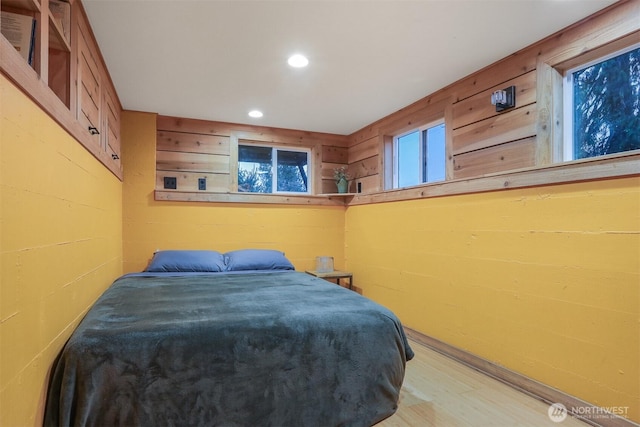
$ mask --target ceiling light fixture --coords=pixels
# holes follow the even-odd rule
[[[306,57],[300,54],[296,54],[288,58],[288,64],[293,67],[298,68],[306,67],[308,65],[309,61]]]
[[[263,113],[261,111],[257,110],[253,110],[249,112],[248,115],[253,118],[259,118],[263,117]]]

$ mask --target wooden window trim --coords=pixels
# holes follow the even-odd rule
[[[277,151],[291,151],[307,153],[308,169],[311,173],[307,177],[307,192],[293,192],[275,191],[271,193],[260,193],[264,194],[278,195],[282,196],[293,195],[313,196],[315,193],[315,178],[314,176],[315,164],[314,147],[305,145],[296,146],[279,144],[276,142],[270,143],[245,139],[241,139],[232,147],[235,147],[235,162],[231,169],[235,170],[233,186],[230,190],[234,192],[238,192],[238,171],[239,155],[238,153],[240,145],[270,148]],[[242,192],[242,194],[247,194],[247,192]]]
[[[384,171],[391,174],[388,181],[385,176],[385,183],[390,181],[390,186],[385,186],[388,190],[403,188],[405,187],[398,187],[399,174],[400,172],[398,139],[408,135],[417,132],[419,133],[420,169],[420,180],[424,178],[424,167],[423,161],[428,154],[423,150],[426,150],[424,139],[424,132],[441,125],[445,126],[445,141],[449,132],[443,115],[441,118],[422,124],[412,129],[390,135],[385,135],[385,144],[390,144],[389,148],[385,148],[384,155],[389,157],[385,157],[385,161],[391,165]],[[450,147],[445,142],[445,156],[448,157]],[[446,173],[448,160],[445,160],[445,181],[447,177]],[[429,182],[421,182],[415,185],[425,184]],[[391,159],[389,162],[387,159]]]
[[[636,32],[631,35],[604,45],[560,63],[544,64],[545,66],[550,67],[555,75],[555,79],[553,83],[553,97],[558,97],[559,99],[555,101],[561,111],[558,112],[560,124],[559,129],[553,130],[561,135],[555,138],[553,147],[554,157],[554,161],[558,163],[565,163],[572,160],[565,160],[569,156],[568,151],[573,152],[575,142],[572,135],[565,137],[568,131],[573,132],[572,123],[566,123],[567,112],[564,110],[571,107],[565,104],[567,87],[566,78],[569,73],[579,67],[586,66],[594,61],[602,61],[606,58],[612,55],[622,55],[621,51],[628,49],[637,49],[640,45],[640,32]]]

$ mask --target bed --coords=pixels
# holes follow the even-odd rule
[[[136,426],[185,425],[230,426],[370,426],[395,413],[407,361],[414,357],[400,322],[391,311],[347,289],[294,270],[282,252],[262,250],[241,250],[223,254],[212,251],[163,251],[155,254],[150,266],[144,272],[125,275],[114,282],[95,303],[69,339],[54,365],[47,396],[44,424],[53,426],[118,425]]]

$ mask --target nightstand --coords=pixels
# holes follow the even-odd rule
[[[314,270],[307,270],[306,273],[316,277],[331,281],[331,279],[335,279],[337,284],[341,286],[340,283],[340,279],[349,279],[349,289],[352,290],[353,288],[353,274],[350,272],[341,271],[335,270],[331,272],[318,272]]]

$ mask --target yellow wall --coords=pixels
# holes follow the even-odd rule
[[[640,178],[628,178],[592,182],[350,207],[346,214],[346,262],[366,296],[382,303],[396,312],[406,326],[477,355],[599,406],[629,406],[629,417],[640,422],[640,310]]]
[[[268,248],[282,250],[293,263],[298,271],[312,268],[318,255],[333,256],[339,268],[344,257],[344,207],[276,205],[171,202],[154,200],[156,136],[156,114],[126,111],[123,115],[122,129],[124,182],[123,197],[124,203],[123,220],[124,268],[125,272],[142,271],[156,249],[210,249],[222,252],[244,248]]]
[[[55,357],[84,313],[103,291],[122,271],[122,183],[11,83],[0,75],[0,395],[0,426],[41,425],[43,401],[49,371]]]

